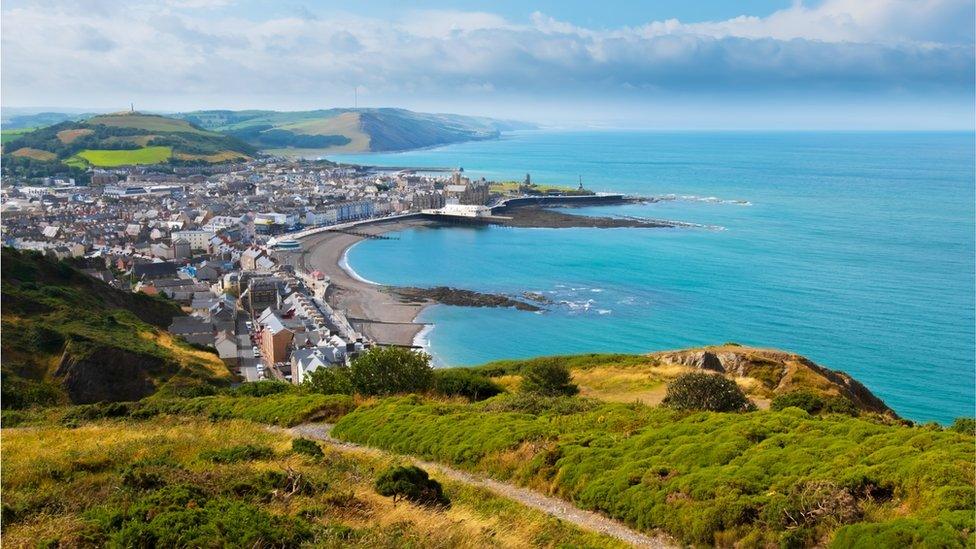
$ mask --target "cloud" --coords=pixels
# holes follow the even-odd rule
[[[672,97],[688,94],[736,96],[850,94],[900,96],[943,94],[972,96],[974,76],[972,3],[958,0],[829,0],[812,7],[799,3],[764,17],[744,16],[722,21],[687,24],[673,19],[610,29],[589,29],[536,13],[526,23],[514,23],[490,12],[412,11],[394,20],[316,12],[315,17],[285,15],[259,20],[194,8],[223,3],[178,0],[162,10],[151,4],[132,3],[126,10],[112,10],[90,0],[97,9],[76,9],[77,4],[51,2],[5,7],[0,20],[4,103],[26,103],[39,100],[78,104],[84,98],[138,98],[209,97],[214,104],[233,96],[294,98],[324,106],[343,100],[358,85],[378,101],[399,103],[406,98],[450,97],[475,101],[527,95],[600,100]]]

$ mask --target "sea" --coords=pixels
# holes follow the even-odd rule
[[[525,229],[494,227],[415,228],[396,233],[397,240],[365,240],[349,250],[347,260],[360,277],[383,284],[421,286],[441,285],[521,296],[525,291],[542,294],[553,303],[540,313],[501,309],[436,306],[425,310],[419,320],[432,325],[423,331],[424,343],[440,365],[473,365],[496,359],[593,352],[639,353],[729,342],[787,350],[855,376],[906,419],[948,423],[958,416],[973,416],[976,405],[976,289],[974,133],[913,132],[659,132],[655,131],[519,131],[491,140],[392,154],[343,155],[332,159],[383,166],[462,167],[467,177],[520,181],[529,173],[533,182],[585,187],[592,190],[663,198],[654,203],[574,209],[568,213],[676,220],[695,226],[663,229]]]

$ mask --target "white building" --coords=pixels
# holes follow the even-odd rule
[[[210,239],[214,236],[214,233],[204,230],[184,230],[182,231],[173,231],[171,234],[171,242],[181,239],[184,239],[189,242],[191,249],[196,250],[207,250],[208,248]]]

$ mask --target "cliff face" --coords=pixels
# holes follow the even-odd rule
[[[828,396],[843,396],[861,410],[895,416],[895,412],[861,383],[846,373],[825,368],[802,356],[777,350],[760,349],[729,345],[656,353],[648,355],[663,365],[667,365],[718,372],[732,377],[756,380],[753,391],[757,396],[769,398],[801,389],[809,390]]]
[[[3,248],[2,253],[2,354],[2,403],[5,408],[20,408],[58,404],[137,400],[165,386],[182,387],[204,384],[226,384],[232,375],[215,354],[195,349],[175,339],[163,329],[180,310],[174,303],[145,295],[122,292],[88,276],[67,264],[50,260],[39,255]]]
[[[165,361],[156,357],[142,355],[111,347],[99,347],[80,354],[71,352],[70,347],[63,354],[54,375],[60,382],[72,403],[83,404],[99,402],[130,401],[138,400],[153,393],[156,388],[149,374],[150,371],[164,369]]]

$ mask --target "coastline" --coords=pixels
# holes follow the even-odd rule
[[[418,316],[433,301],[404,302],[388,291],[387,287],[363,278],[348,265],[347,252],[351,247],[366,238],[363,234],[380,234],[415,227],[437,225],[433,221],[417,218],[374,223],[357,227],[358,234],[327,232],[303,238],[303,253],[299,260],[302,265],[322,272],[331,279],[326,299],[335,308],[344,311],[355,328],[381,345],[414,346],[418,336],[425,328],[426,324],[415,322]]]
[[[344,312],[352,325],[360,332],[381,345],[421,348],[429,352],[429,336],[432,326],[416,320],[426,308],[437,303],[474,306],[513,306],[531,311],[535,305],[501,296],[443,287],[435,288],[397,288],[374,282],[359,275],[348,262],[348,251],[367,237],[415,227],[434,227],[444,225],[441,221],[423,217],[410,217],[357,224],[355,233],[325,231],[302,238],[303,253],[292,256],[301,268],[320,270],[331,281],[325,298],[333,308]],[[496,225],[523,228],[674,228],[681,224],[670,222],[573,215],[552,211],[535,204],[505,206],[501,209],[511,216]]]

